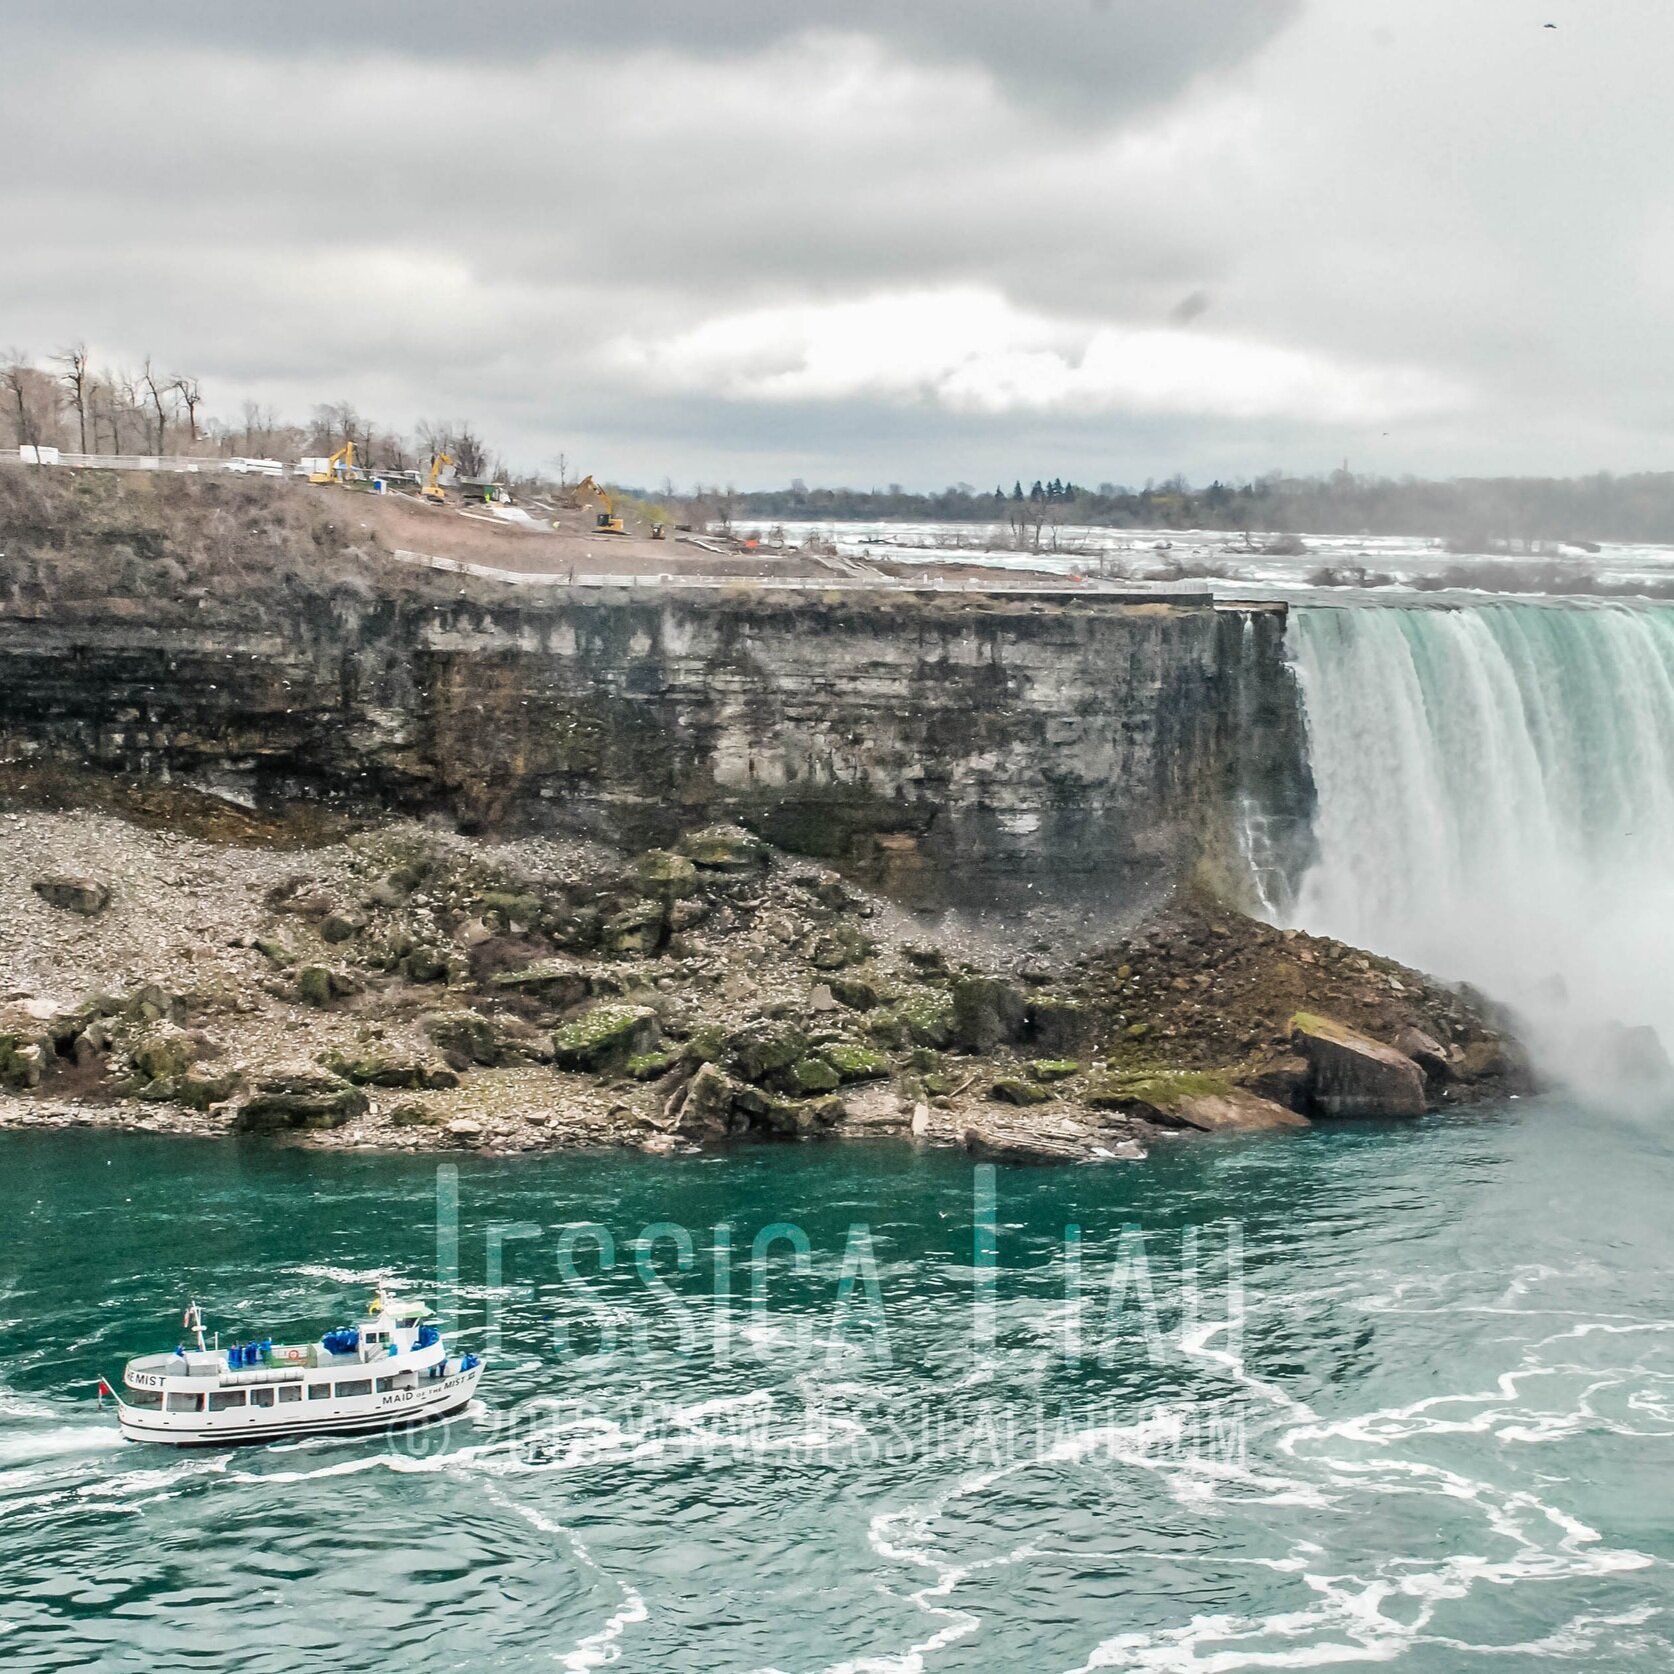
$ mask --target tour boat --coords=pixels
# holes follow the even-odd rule
[[[317,1343],[278,1344],[266,1338],[225,1348],[206,1345],[201,1313],[194,1301],[181,1322],[196,1344],[127,1362],[121,1395],[100,1379],[99,1394],[114,1396],[122,1434],[129,1440],[193,1446],[270,1441],[297,1436],[367,1433],[419,1424],[460,1412],[472,1398],[484,1366],[475,1354],[451,1357],[425,1303],[386,1299],[380,1291],[358,1324],[327,1332]]]

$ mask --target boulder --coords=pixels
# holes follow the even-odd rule
[[[1078,1058],[1094,1049],[1098,1032],[1096,1016],[1082,1002],[1061,996],[1039,995],[1028,1002],[1027,1011],[1028,1034],[1033,1044],[1045,1057],[1059,1059]]]
[[[447,1136],[466,1144],[477,1143],[484,1135],[485,1130],[482,1121],[469,1117],[459,1117],[448,1122],[443,1129]]]
[[[1220,1093],[1184,1097],[1172,1108],[1171,1119],[1174,1124],[1208,1132],[1232,1131],[1252,1132],[1307,1128],[1311,1125],[1305,1117],[1279,1104],[1243,1089],[1234,1087]]]
[[[821,1056],[811,1056],[798,1060],[790,1069],[798,1091],[805,1094],[815,1094],[835,1091],[841,1083],[841,1078],[837,1070]]]
[[[254,1091],[237,1112],[234,1125],[241,1130],[261,1132],[300,1129],[333,1129],[364,1114],[370,1105],[366,1094],[334,1075],[316,1070],[295,1070],[258,1079]]]
[[[1453,1065],[1447,1048],[1425,1032],[1415,1027],[1408,1027],[1398,1033],[1393,1041],[1394,1048],[1418,1064],[1431,1085],[1448,1081],[1453,1073]]]
[[[0,1031],[0,1086],[14,1091],[39,1087],[47,1055],[30,1031],[5,1029]]]
[[[1026,1017],[1026,1006],[1021,992],[1012,984],[997,978],[982,976],[956,977],[950,984],[952,1006],[951,1029],[953,1042],[972,1052],[985,1052],[1020,1035]]]
[[[296,995],[299,1002],[317,1008],[324,1008],[330,1005],[332,997],[331,973],[325,966],[309,965],[299,971],[296,978]]]
[[[1310,1065],[1305,1097],[1309,1113],[1338,1118],[1412,1117],[1423,1114],[1427,1103],[1425,1077],[1418,1064],[1401,1052],[1331,1018],[1299,1012],[1290,1020],[1293,1042]]]
[[[863,977],[855,975],[832,975],[824,985],[836,1001],[852,1010],[870,1010],[879,1003],[879,995],[875,983]]]
[[[687,835],[680,842],[680,851],[702,869],[723,872],[748,872],[766,866],[767,846],[749,833],[736,826],[716,825]]]
[[[693,860],[684,855],[666,850],[651,850],[637,858],[629,870],[629,879],[633,887],[649,898],[668,904],[691,895],[697,890],[697,868]]]
[[[560,1009],[567,1009],[588,997],[593,991],[598,968],[562,956],[544,959],[520,968],[496,972],[489,980],[489,987],[531,993]]]
[[[1245,1076],[1242,1083],[1249,1091],[1262,1098],[1294,1110],[1305,1102],[1310,1071],[1308,1059],[1293,1053],[1270,1062],[1254,1073]]]
[[[1065,1118],[1009,1117],[995,1114],[967,1124],[963,1135],[965,1148],[972,1156],[984,1160],[1026,1165],[1077,1163],[1089,1159],[1091,1134],[1081,1125]]]
[[[842,1095],[843,1114],[842,1128],[851,1134],[902,1133],[910,1131],[911,1109],[888,1084],[876,1083]]]
[[[730,1071],[745,1081],[759,1082],[778,1072],[787,1071],[800,1059],[807,1055],[809,1043],[806,1031],[792,1020],[777,1019],[754,1022],[728,1035],[725,1046],[725,1060]]]
[[[366,1052],[352,1057],[346,1054],[335,1054],[324,1060],[326,1067],[351,1084],[405,1090],[446,1090],[459,1086],[458,1073],[444,1065],[374,1052]]]
[[[945,990],[927,987],[916,987],[903,994],[894,1005],[895,1014],[901,1019],[916,1044],[936,1048],[944,1047],[954,1042],[955,1004],[953,996]]]
[[[461,1069],[470,1064],[493,1066],[500,1061],[500,1046],[494,1026],[489,1019],[474,1011],[464,1010],[433,1015],[424,1022],[425,1032],[454,1068]]]
[[[1029,1072],[1035,1080],[1043,1082],[1053,1082],[1068,1079],[1080,1072],[1080,1062],[1072,1059],[1042,1059],[1032,1061],[1029,1066]]]
[[[1004,1076],[995,1080],[989,1088],[989,1099],[1019,1106],[1026,1106],[1050,1102],[1053,1095],[1048,1089],[1031,1080],[1018,1076]]]
[[[659,1030],[656,1015],[649,1007],[619,1003],[601,1003],[557,1031],[553,1037],[554,1059],[560,1067],[598,1072],[625,1070],[630,1059],[650,1051],[656,1044]]]
[[[834,972],[869,959],[877,950],[877,944],[852,925],[843,924],[816,937],[809,954],[810,961],[816,969],[826,972]]]
[[[111,900],[111,891],[102,883],[84,876],[65,874],[51,874],[33,880],[34,891],[52,907],[83,916],[93,916],[103,911]]]
[[[679,1091],[670,1102],[674,1130],[698,1138],[716,1138],[724,1136],[730,1129],[735,1097],[741,1089],[739,1084],[716,1065],[706,1063],[701,1066],[684,1088]]]
[[[667,908],[659,901],[642,901],[613,915],[605,921],[603,928],[603,943],[610,952],[627,956],[648,956],[656,952],[665,938],[668,926]]]
[[[323,939],[329,943],[338,944],[352,940],[364,933],[367,921],[361,915],[334,911],[328,914],[320,921],[319,930]]]
[[[835,1071],[843,1083],[887,1077],[890,1072],[889,1060],[871,1048],[857,1042],[838,1041],[822,1047],[820,1055]]]
[[[186,1032],[172,1025],[163,1024],[154,1027],[134,1045],[129,1055],[137,1076],[145,1082],[170,1081],[184,1075],[198,1057],[197,1046]]]

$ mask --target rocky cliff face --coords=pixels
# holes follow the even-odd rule
[[[450,594],[340,542],[348,579],[331,585],[271,587],[259,603],[186,585],[136,598],[51,596],[51,564],[38,554],[0,611],[0,760],[65,762],[192,783],[262,806],[299,798],[449,813],[469,829],[569,828],[643,846],[716,819],[737,819],[784,847],[836,861],[906,895],[939,900],[1121,895],[1210,858],[1236,866],[1236,816],[1242,800],[1259,801],[1282,848],[1300,849],[1311,797],[1296,694],[1283,654],[1283,608],[922,594],[679,588]],[[56,553],[78,557],[76,537],[53,531]]]

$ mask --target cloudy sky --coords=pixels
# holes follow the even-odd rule
[[[196,372],[223,418],[252,397],[295,416],[335,398],[402,429],[422,417],[469,418],[521,466],[568,463],[616,481],[937,485],[1062,475],[1089,483],[1333,468],[1435,474],[1652,468],[1674,465],[1674,12],[1667,0],[592,0],[289,6],[63,0],[7,8],[0,44],[0,341],[42,354],[84,337],[100,359]]]

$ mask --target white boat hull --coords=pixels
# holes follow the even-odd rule
[[[239,1445],[313,1436],[367,1434],[417,1426],[457,1414],[470,1403],[484,1369],[481,1364],[412,1386],[361,1396],[297,1402],[295,1408],[244,1406],[223,1411],[181,1412],[133,1406],[117,1398],[118,1418],[123,1436],[128,1440],[186,1447]]]

